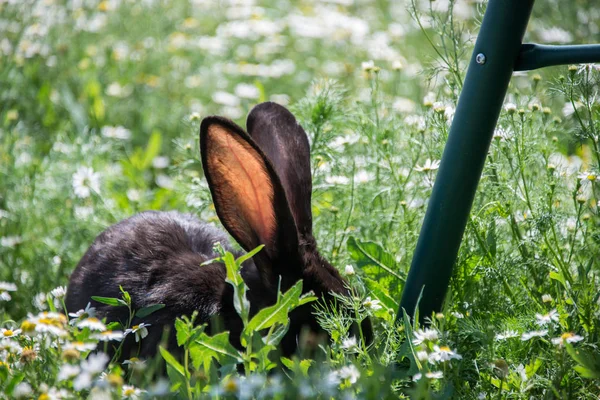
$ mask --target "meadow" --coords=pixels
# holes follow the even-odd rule
[[[572,65],[514,74],[489,153],[442,312],[429,316],[427,326],[401,317],[395,325],[398,304],[484,9],[485,1],[443,0],[0,0],[0,399],[237,398],[590,399],[600,397],[600,143],[599,65]],[[250,108],[265,100],[288,106],[307,132],[311,145],[314,232],[322,253],[351,284],[353,296],[345,301],[354,314],[340,312],[315,304],[315,313],[331,339],[309,358],[301,349],[291,359],[278,357],[277,335],[286,329],[287,309],[270,322],[246,320],[248,344],[243,352],[230,346],[227,332],[211,336],[189,316],[177,321],[177,340],[184,350],[183,361],[164,350],[154,359],[111,360],[102,352],[130,334],[143,341],[152,325],[119,326],[98,321],[93,310],[65,310],[64,299],[69,276],[95,237],[107,227],[142,210],[179,210],[220,226],[202,169],[197,142],[201,119],[209,115],[222,115],[242,125]],[[537,0],[525,40],[540,43],[600,43],[600,5],[594,0]],[[348,334],[352,321],[370,316],[376,340],[370,345]],[[155,309],[134,309],[126,291],[121,298],[103,300],[139,316],[150,315]],[[243,293],[238,262],[220,248],[232,282]],[[305,301],[297,290],[286,293],[293,306]],[[259,325],[270,329],[266,337],[250,329]]]

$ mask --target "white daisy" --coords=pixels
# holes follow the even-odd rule
[[[548,330],[540,330],[538,331],[534,331],[526,332],[522,334],[521,339],[522,341],[526,341],[531,339],[535,337],[542,337],[547,335],[548,334]]]
[[[433,171],[438,169],[440,164],[440,160],[433,160],[427,159],[424,165],[422,166],[417,165],[415,168],[416,171],[423,172],[428,172]]]
[[[350,383],[353,384],[357,381],[360,376],[360,372],[358,370],[355,365],[350,364],[352,365],[346,366],[341,368],[338,372],[340,378],[345,380],[345,379],[349,380]]]
[[[424,330],[418,329],[418,330],[413,332],[413,333],[415,337],[412,341],[414,345],[418,345],[426,341],[435,342],[438,338],[438,332],[433,329],[427,328]]]
[[[94,331],[105,331],[106,329],[106,325],[99,320],[98,318],[94,317],[90,317],[77,322],[76,325],[77,327],[82,329],[87,328]]]
[[[151,325],[149,324],[142,323],[138,325],[135,325],[131,328],[125,330],[124,335],[129,335],[127,334],[134,333],[135,335],[135,341],[138,342],[142,339],[144,339],[148,334],[148,332],[147,327]]]
[[[73,188],[76,196],[80,198],[88,198],[91,194],[91,192],[99,193],[100,189],[100,178],[99,174],[95,172],[92,168],[82,166],[73,174],[72,181]]]
[[[429,360],[431,363],[438,362],[443,362],[448,361],[452,359],[459,359],[457,360],[463,359],[461,355],[453,351],[447,346],[442,346],[434,345],[434,350],[429,356]]]
[[[557,322],[559,319],[559,315],[556,309],[553,309],[548,313],[544,315],[538,314],[536,314],[537,324],[541,326],[544,326],[553,322]]]
[[[566,343],[570,343],[569,344],[578,342],[584,340],[584,338],[571,332],[568,332],[563,334],[559,337],[551,339],[552,343],[561,347]]]
[[[109,330],[102,332],[92,335],[92,338],[96,339],[103,342],[115,340],[117,341],[121,341],[124,337],[125,336],[123,332],[119,331],[116,331]]]

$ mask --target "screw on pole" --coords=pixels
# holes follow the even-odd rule
[[[513,70],[519,55],[523,38],[532,9],[535,0],[490,0],[487,7],[459,100],[427,210],[403,293],[398,318],[402,318],[402,308],[411,318],[415,314],[418,301],[419,317],[423,319],[440,310],[447,291],[448,285],[489,147]]]

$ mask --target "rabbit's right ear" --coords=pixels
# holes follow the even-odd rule
[[[265,102],[255,106],[248,115],[247,122],[247,128],[250,135],[273,164],[285,190],[287,199],[301,237],[312,236],[312,218],[311,203],[312,183],[310,161],[310,148],[307,135],[292,113],[279,104],[271,102]]]
[[[283,271],[274,270],[274,266],[285,264],[293,270],[284,271],[287,277],[301,276],[300,264],[292,262],[298,255],[298,239],[296,227],[280,180],[269,160],[248,134],[236,124],[224,118],[214,116],[205,118],[202,122],[200,132],[200,143],[202,163],[218,216],[226,229],[247,252],[264,243],[265,249],[254,257],[264,283],[277,289],[278,275],[282,275]],[[282,260],[289,261],[282,264]]]

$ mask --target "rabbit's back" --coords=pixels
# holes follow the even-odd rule
[[[230,245],[225,233],[205,223],[190,215],[173,212],[146,211],[124,220],[108,228],[98,236],[82,258],[71,277],[66,302],[67,308],[71,312],[84,308],[91,300],[91,296],[97,296],[121,298],[120,286],[130,294],[135,310],[154,304],[165,304],[165,308],[152,314],[147,320],[155,324],[171,324],[177,315],[191,315],[193,311],[199,311],[199,320],[204,321],[220,311],[225,288],[225,268],[219,264],[200,266],[203,262],[217,257],[212,248],[217,242],[230,251]],[[102,318],[106,316],[109,321],[120,320],[125,323],[128,316],[126,307],[111,307],[92,301]]]

